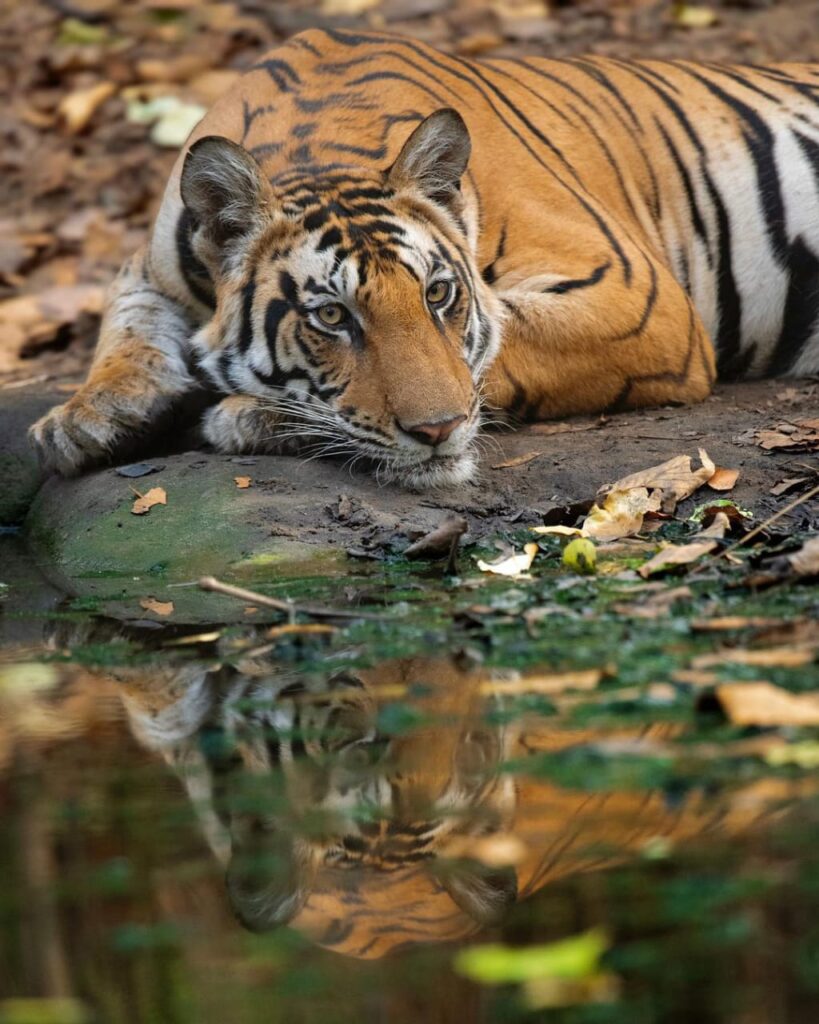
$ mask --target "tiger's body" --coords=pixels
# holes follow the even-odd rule
[[[203,377],[226,396],[204,416],[204,435],[220,451],[271,450],[295,437],[331,454],[364,455],[410,483],[458,482],[473,471],[470,449],[482,404],[525,420],[703,399],[721,378],[819,372],[819,67],[791,64],[757,68],[602,59],[465,61],[406,38],[316,30],[296,36],[255,65],[203,120],[174,168],[149,244],[125,267],[111,291],[90,379],[71,400],[35,425],[34,438],[48,465],[69,473],[107,457],[144,430]]]

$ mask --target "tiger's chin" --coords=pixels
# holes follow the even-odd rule
[[[397,483],[410,489],[419,491],[464,484],[473,480],[476,474],[478,462],[475,453],[468,449],[460,453],[451,455],[433,456],[424,462],[407,465],[396,464],[387,467],[378,474],[383,481]]]

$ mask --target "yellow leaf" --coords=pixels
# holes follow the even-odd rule
[[[135,491],[138,496],[134,502],[131,510],[133,515],[143,515],[149,512],[151,508],[157,505],[167,505],[167,496],[165,490],[159,486],[151,489],[143,495]]]
[[[553,526],[540,526],[532,527],[532,532],[542,535],[550,535],[578,537],[582,536],[582,530],[579,528],[559,525]]]
[[[528,571],[538,551],[538,547],[536,543],[525,544],[523,553],[509,556],[494,563],[488,563],[479,559],[477,563],[479,569],[484,572],[509,577],[517,577]]]
[[[658,511],[660,507],[660,495],[650,493],[644,485],[627,488],[617,488],[609,492],[602,506],[594,504],[582,526],[582,536],[603,540],[613,540],[634,535],[642,529],[645,514],[650,511]]]

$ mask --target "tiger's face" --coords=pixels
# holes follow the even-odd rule
[[[268,183],[255,162],[241,147],[217,137],[201,138],[190,150],[183,170],[180,193],[193,223],[192,246],[216,285],[216,314],[195,340],[203,369],[224,391],[254,396],[277,416],[276,438],[307,451],[370,460],[384,475],[417,485],[462,482],[474,471],[472,445],[480,420],[478,381],[499,345],[500,303],[482,279],[476,263],[477,219],[473,201],[459,186],[469,158],[469,138],[461,118],[453,111],[438,111],[418,126],[389,170],[382,173],[347,167],[317,171],[294,169]]]

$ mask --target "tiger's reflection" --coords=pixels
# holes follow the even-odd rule
[[[645,790],[592,793],[563,788],[527,771],[526,758],[601,739],[588,732],[558,729],[548,717],[504,715],[505,675],[458,666],[451,661],[417,658],[316,678],[278,672],[263,662],[244,663],[238,672],[188,669],[146,678],[127,673],[119,679],[132,728],[139,741],[162,754],[183,780],[213,852],[225,867],[228,898],[238,918],[248,928],[261,931],[288,923],[323,946],[351,956],[373,958],[413,943],[453,940],[500,921],[510,906],[561,875],[609,864],[659,838],[678,841],[716,829],[736,831],[769,811],[752,790],[716,796],[693,790],[683,799]],[[622,732],[626,742],[660,742],[679,727],[661,725]]]

